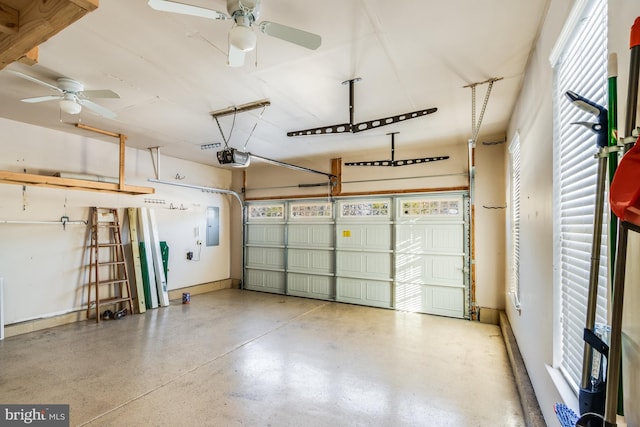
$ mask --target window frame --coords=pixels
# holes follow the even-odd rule
[[[519,132],[516,131],[510,144],[508,149],[509,153],[509,198],[510,202],[509,217],[509,250],[510,258],[509,293],[513,306],[519,312],[521,312],[520,287],[520,214],[521,178],[521,146]]]
[[[553,114],[554,134],[553,158],[554,166],[553,188],[554,192],[554,294],[560,302],[554,304],[554,366],[558,368],[573,391],[577,394],[580,388],[584,345],[582,334],[585,324],[593,225],[597,161],[592,157],[597,152],[594,135],[586,129],[570,124],[577,121],[593,121],[594,119],[570,104],[564,94],[569,89],[602,105],[606,105],[607,89],[607,0],[578,0],[575,5],[552,52],[550,59],[554,74]],[[603,222],[596,322],[606,324],[608,299],[608,242],[606,221]],[[583,263],[577,269],[572,263]],[[604,212],[608,211],[608,205],[605,201]]]

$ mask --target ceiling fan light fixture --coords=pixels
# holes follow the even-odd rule
[[[74,115],[80,113],[82,109],[82,106],[74,100],[69,98],[69,97],[64,96],[66,97],[61,100],[60,101],[60,109],[66,113]]]
[[[255,49],[257,38],[255,34],[249,27],[241,25],[237,25],[230,30],[229,37],[229,43],[235,48],[244,52],[247,52]]]

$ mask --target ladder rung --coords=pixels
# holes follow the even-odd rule
[[[112,298],[100,299],[99,304],[99,305],[112,304],[129,301],[131,299],[128,297],[110,297]]]
[[[125,283],[128,281],[125,279],[118,279],[114,280],[107,280],[98,282],[99,287],[100,286],[103,285],[118,284]]]
[[[123,265],[126,263],[123,261],[110,261],[108,262],[99,262],[98,265],[101,266],[108,266],[119,265]]]
[[[114,247],[121,246],[121,244],[119,243],[100,243],[96,246],[101,247]]]

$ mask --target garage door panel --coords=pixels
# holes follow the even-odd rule
[[[289,295],[312,298],[319,299],[330,299],[333,294],[333,277],[325,276],[317,276],[293,273],[289,273],[287,277],[288,291]]]
[[[336,300],[338,301],[362,305],[390,308],[392,295],[392,284],[391,282],[362,279],[338,278],[336,285]]]
[[[320,247],[329,248],[333,246],[333,237],[334,233],[332,224],[290,224],[288,228],[288,242],[289,246],[309,247]]]
[[[392,255],[389,253],[376,253],[356,252],[340,251],[337,253],[336,268],[336,274],[339,276],[344,276],[368,278],[387,280],[391,278]]]
[[[254,290],[266,292],[283,294],[285,289],[285,277],[283,272],[267,271],[252,269],[247,269],[245,275],[245,289]]]
[[[247,231],[247,243],[254,245],[283,245],[284,241],[284,232],[285,228],[283,224],[250,224]]]
[[[337,224],[337,247],[347,249],[380,250],[387,250],[391,249],[391,224],[354,224]]]
[[[426,300],[424,288],[424,285],[413,283],[395,283],[395,308],[399,310],[414,312],[425,312],[426,308]]]
[[[422,224],[410,225],[402,224],[397,226],[396,249],[399,252],[407,252],[414,253],[418,252],[455,253],[464,253],[464,226],[461,224],[436,224],[428,225]]]
[[[396,254],[396,280],[400,282],[406,282],[441,285],[462,286],[464,283],[464,256],[459,256]]]
[[[432,303],[430,312],[434,314],[457,317],[463,317],[464,313],[463,303],[464,299],[463,288],[454,288],[430,287]]]
[[[432,314],[454,317],[464,317],[464,287],[445,287],[411,283],[395,283],[395,308],[399,310]]]
[[[329,274],[333,273],[333,252],[326,250],[290,249],[288,251],[288,270],[302,273],[307,272],[312,274],[314,273]]]
[[[246,261],[248,268],[284,269],[284,250],[279,248],[257,247],[248,247],[246,254],[247,258]]]

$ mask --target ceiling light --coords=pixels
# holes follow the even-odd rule
[[[250,51],[254,49],[256,45],[256,35],[249,27],[241,25],[237,25],[230,30],[229,37],[229,41],[232,46],[239,50],[246,52]]]
[[[63,99],[60,102],[60,109],[65,112],[69,114],[78,114],[82,111],[82,106],[76,102],[73,95],[69,94],[65,94]]]

